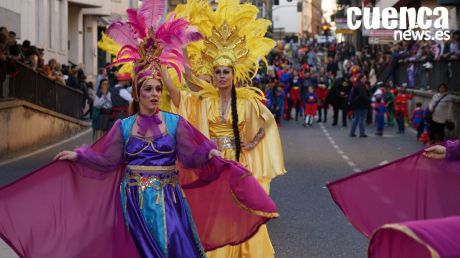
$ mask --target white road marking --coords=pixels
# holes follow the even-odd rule
[[[323,124],[320,124],[320,126],[323,132],[333,147],[337,152],[346,162],[353,170],[355,172],[361,172],[361,168],[360,170],[353,161],[351,161],[350,157],[349,157],[343,152],[324,126]]]
[[[381,162],[377,165],[380,166],[390,163],[386,160],[385,160]]]

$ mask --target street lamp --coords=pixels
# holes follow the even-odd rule
[[[329,45],[328,38],[330,29],[330,25],[328,23],[324,23],[322,27],[323,33],[326,37],[326,41],[327,45]]]

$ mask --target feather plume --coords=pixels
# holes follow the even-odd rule
[[[165,12],[165,2],[161,0],[144,0],[140,9],[139,14],[143,16],[147,28],[151,27],[155,30],[157,29],[160,22]]]
[[[102,38],[98,43],[98,47],[103,50],[107,52],[112,55],[116,56],[119,51],[121,48],[122,47],[104,33],[103,31],[102,33]]]
[[[138,52],[137,48],[134,47],[129,45],[125,45],[119,52],[117,55],[117,59],[127,58],[131,57],[136,59],[140,58],[139,52]]]
[[[128,19],[127,23],[132,27],[137,34],[139,38],[145,38],[147,30],[146,27],[145,21],[143,16],[139,14],[137,10],[132,8],[128,8],[127,11]]]
[[[126,45],[137,46],[137,38],[128,24],[119,21],[117,22],[112,23],[106,31],[106,35],[113,39],[117,43],[122,46]]]

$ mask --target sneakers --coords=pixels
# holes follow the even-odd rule
[[[359,136],[361,137],[359,138],[365,138],[369,137],[365,134],[363,134]]]

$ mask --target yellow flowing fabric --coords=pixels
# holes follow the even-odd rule
[[[245,87],[237,89],[237,100],[238,124],[241,141],[245,143],[250,143],[262,127],[265,131],[265,135],[255,147],[249,150],[242,149],[239,162],[249,169],[268,193],[271,179],[285,173],[283,153],[278,129],[272,113],[259,101],[261,97],[253,88]],[[220,139],[234,139],[231,109],[229,105],[227,114],[221,118],[220,101],[217,90],[208,84],[203,84],[202,80],[194,82],[204,88],[199,92],[181,91],[181,98],[179,107],[172,105],[172,111],[184,117],[208,137],[215,140]],[[274,250],[270,240],[266,226],[264,224],[253,237],[240,245],[226,246],[207,253],[208,258],[237,258],[241,257],[250,258],[267,258],[274,257]],[[236,152],[230,143],[218,144],[224,158],[236,161]]]

